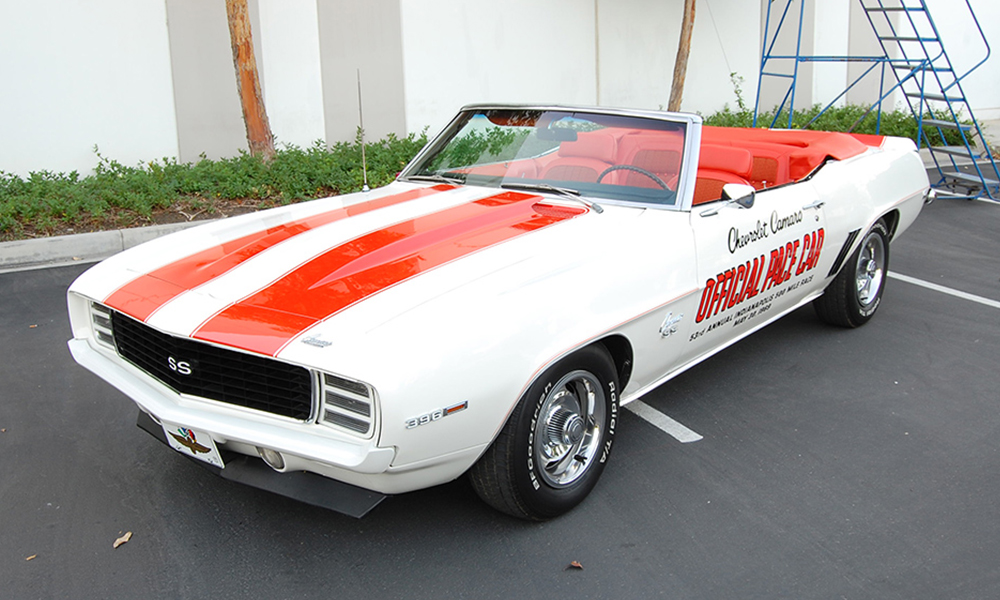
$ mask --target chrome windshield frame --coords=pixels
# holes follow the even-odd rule
[[[423,163],[428,156],[436,153],[449,142],[467,113],[494,110],[517,110],[547,112],[566,112],[636,118],[682,124],[686,126],[683,155],[676,193],[676,202],[669,204],[650,203],[593,196],[582,193],[583,197],[601,204],[646,209],[681,211],[690,211],[696,179],[702,122],[701,115],[686,113],[632,109],[622,109],[587,106],[531,104],[470,104],[463,107],[455,116],[403,169],[396,179],[405,180],[417,170],[417,166]]]

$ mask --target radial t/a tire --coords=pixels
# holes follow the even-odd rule
[[[595,344],[562,359],[544,372],[529,388],[517,404],[497,438],[469,472],[470,481],[480,498],[499,511],[527,520],[546,520],[565,513],[581,502],[595,486],[610,455],[618,419],[618,377],[611,357],[603,346]]]
[[[888,271],[889,251],[889,241],[888,230],[884,221],[879,219],[866,234],[859,248],[854,252],[835,279],[830,283],[823,295],[812,302],[816,313],[823,321],[835,325],[852,328],[864,325],[872,318],[880,304]]]

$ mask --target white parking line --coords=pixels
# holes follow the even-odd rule
[[[645,403],[637,400],[625,405],[626,409],[683,443],[695,442],[704,439],[701,435]],[[995,300],[957,290],[890,271],[889,277],[895,279],[991,307],[1000,309],[1000,301]]]
[[[957,290],[893,272],[889,272],[888,277],[943,293],[967,300],[975,302],[994,308],[1000,309],[1000,301],[995,300]]]
[[[626,404],[625,408],[683,443],[695,442],[703,439],[703,437],[680,423],[639,400]]]

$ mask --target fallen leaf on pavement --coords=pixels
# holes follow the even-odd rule
[[[36,555],[31,555],[24,560],[29,561],[30,561],[36,558],[38,556]]]
[[[568,567],[567,568],[567,569],[571,569],[582,570],[583,568],[582,564],[577,561],[572,561]]]
[[[116,550],[120,546],[128,542],[132,536],[132,532],[128,531],[123,535],[115,540],[113,546]]]

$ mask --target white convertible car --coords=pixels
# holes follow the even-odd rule
[[[928,195],[928,179],[911,140],[810,131],[723,129],[704,126],[696,115],[594,108],[489,105],[465,107],[388,187],[225,219],[162,238],[114,256],[84,273],[68,290],[74,359],[135,400],[141,428],[224,477],[359,517],[387,496],[440,484],[467,474],[480,497],[499,510],[528,519],[552,518],[576,506],[594,487],[611,453],[621,406],[794,309],[812,301],[821,319],[850,328],[865,324],[877,309],[885,284],[890,242],[914,221]]]

